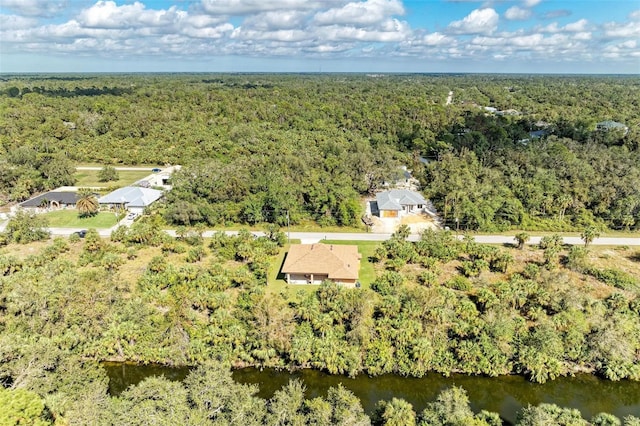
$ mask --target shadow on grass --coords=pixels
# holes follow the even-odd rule
[[[288,252],[286,252],[281,263],[277,274],[276,275],[276,279],[278,280],[282,280],[286,281],[286,277],[284,273],[282,271],[283,266],[286,261],[288,254]]]

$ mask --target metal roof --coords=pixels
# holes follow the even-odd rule
[[[424,197],[420,193],[413,191],[402,189],[394,189],[376,194],[376,199],[379,210],[402,210],[404,205],[423,205],[427,203]]]
[[[144,207],[148,206],[160,198],[163,194],[163,192],[155,189],[138,187],[125,187],[114,191],[102,197],[98,200],[100,204],[122,204],[128,207]]]

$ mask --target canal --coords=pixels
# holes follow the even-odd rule
[[[501,417],[509,423],[515,422],[518,411],[530,404],[553,403],[563,407],[578,408],[586,420],[601,412],[608,412],[621,418],[630,414],[640,416],[640,382],[623,381],[615,382],[600,379],[592,375],[584,374],[561,378],[542,384],[531,383],[521,376],[483,377],[479,376],[453,375],[446,377],[436,374],[429,374],[422,378],[412,378],[389,374],[375,377],[363,375],[353,378],[329,374],[314,370],[303,370],[292,372],[270,369],[243,368],[233,371],[233,378],[240,383],[260,385],[259,397],[268,398],[294,378],[302,379],[307,391],[307,398],[326,395],[328,389],[341,383],[359,398],[367,414],[371,414],[377,401],[402,398],[410,402],[417,414],[443,390],[453,386],[463,387],[467,391],[472,408],[476,413],[483,409],[499,413]],[[189,372],[188,367],[176,368],[162,366],[103,363],[110,380],[109,390],[112,395],[117,395],[129,386],[137,383],[147,377],[163,375],[170,380],[183,380]]]

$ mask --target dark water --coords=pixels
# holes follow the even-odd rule
[[[529,404],[534,405],[544,402],[579,409],[586,420],[601,412],[609,412],[621,418],[630,414],[640,417],[640,382],[621,381],[613,382],[599,379],[593,375],[583,374],[572,377],[561,378],[542,384],[531,383],[521,376],[506,376],[494,378],[460,375],[453,375],[447,378],[436,374],[430,374],[422,378],[410,378],[393,375],[385,375],[376,377],[360,376],[353,379],[342,376],[336,376],[312,370],[305,370],[293,372],[264,369],[245,368],[233,371],[233,378],[240,383],[258,384],[260,388],[259,397],[268,398],[294,378],[302,379],[307,390],[307,397],[326,396],[328,389],[341,383],[359,397],[366,412],[370,414],[378,400],[389,400],[394,397],[402,398],[410,402],[418,413],[443,390],[452,386],[461,386],[467,391],[473,410],[477,412],[483,409],[499,413],[508,423],[514,423],[518,411]],[[188,368],[175,368],[152,365],[140,365],[105,363],[104,366],[110,379],[109,391],[113,395],[117,395],[129,386],[137,383],[149,376],[162,375],[172,380],[183,380],[189,372]]]

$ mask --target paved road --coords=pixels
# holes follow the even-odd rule
[[[325,239],[331,240],[354,241],[383,241],[390,238],[392,234],[386,233],[331,233],[309,232],[292,232],[289,234],[291,239],[298,239],[305,243],[313,243],[321,241]],[[602,237],[594,240],[591,245],[632,246],[640,246],[640,237]],[[515,244],[515,240],[513,236],[494,235],[482,235],[478,236],[473,236],[476,242],[489,244]],[[52,235],[57,236],[67,236],[80,229],[62,228],[51,228]],[[573,245],[581,245],[585,243],[578,237],[563,237],[563,243]],[[535,245],[539,244],[541,236],[532,236],[527,245]],[[109,236],[113,228],[98,231],[100,235],[105,237]],[[417,241],[421,237],[417,234],[414,234],[409,237],[409,241]],[[210,237],[217,231],[206,231],[203,237]],[[175,230],[166,230],[169,235],[176,236]],[[260,236],[264,235],[264,232],[253,232],[254,235]],[[227,233],[232,235],[237,234],[237,231],[227,231]],[[127,225],[131,222],[127,221],[127,223],[122,223]]]
[[[153,167],[115,167],[114,166],[115,170],[126,171],[152,171]],[[100,170],[104,167],[88,166],[80,166],[75,168],[77,169],[75,170]]]

